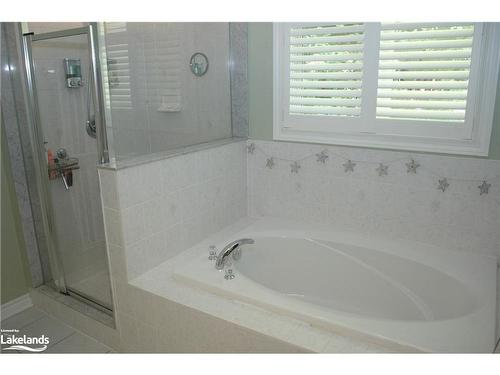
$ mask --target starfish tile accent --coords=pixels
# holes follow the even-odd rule
[[[488,181],[484,180],[483,180],[482,184],[477,187],[480,189],[480,195],[487,194],[488,194],[489,190],[489,189],[491,186],[492,185],[486,182]]]
[[[255,143],[251,143],[251,144],[247,146],[247,150],[249,154],[254,154],[254,152],[256,148]]]
[[[325,164],[329,156],[328,157],[327,152],[328,151],[324,150],[317,154],[316,153],[317,161],[318,162]]]
[[[377,171],[379,176],[381,176],[388,175],[388,171],[389,165],[385,165],[381,163],[380,163],[376,170]]]
[[[356,163],[355,163],[350,160],[348,160],[344,165],[343,163],[344,170],[346,173],[349,172],[353,172],[356,165]]]
[[[291,173],[298,173],[300,168],[301,168],[300,164],[296,161],[292,164],[290,164],[291,169]]]
[[[417,172],[417,168],[420,167],[420,164],[414,161],[416,160],[412,159],[411,160],[411,161],[407,163],[406,162],[407,169],[407,173],[412,173],[416,174]]]
[[[443,193],[450,185],[447,180],[447,178],[443,178],[438,180],[438,190],[441,190]]]
[[[274,168],[275,162],[273,157],[266,159],[266,167],[270,169]]]

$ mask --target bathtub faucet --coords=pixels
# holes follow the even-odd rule
[[[218,256],[215,265],[216,270],[222,270],[225,265],[227,257],[232,254],[233,260],[238,260],[241,256],[241,246],[245,244],[253,244],[255,241],[252,239],[247,238],[243,238],[232,242],[225,246],[221,251]]]

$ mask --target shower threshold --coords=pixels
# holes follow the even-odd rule
[[[47,310],[47,306],[55,306],[50,301],[64,305],[75,311],[101,323],[111,328],[115,329],[115,324],[113,312],[109,309],[103,306],[93,303],[86,298],[74,293],[63,293],[57,290],[51,283],[47,283],[32,290],[31,294],[35,305],[43,310]]]

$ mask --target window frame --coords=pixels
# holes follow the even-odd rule
[[[500,24],[490,23],[475,23],[465,121],[459,124],[442,121],[385,119],[376,118],[376,111],[380,33],[380,23],[365,23],[365,37],[363,55],[362,103],[360,117],[342,117],[295,115],[289,115],[289,31],[291,26],[304,25],[304,23],[275,23],[273,27],[273,85],[273,138],[277,140],[393,149],[413,151],[423,151],[465,155],[488,156],[500,63]],[[425,123],[428,127],[421,126]]]

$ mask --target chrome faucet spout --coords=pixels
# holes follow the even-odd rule
[[[249,238],[244,238],[232,242],[225,246],[221,251],[218,256],[214,267],[218,270],[222,270],[224,267],[228,256],[232,255],[233,259],[238,260],[241,256],[241,246],[245,244],[253,244],[255,241]]]

